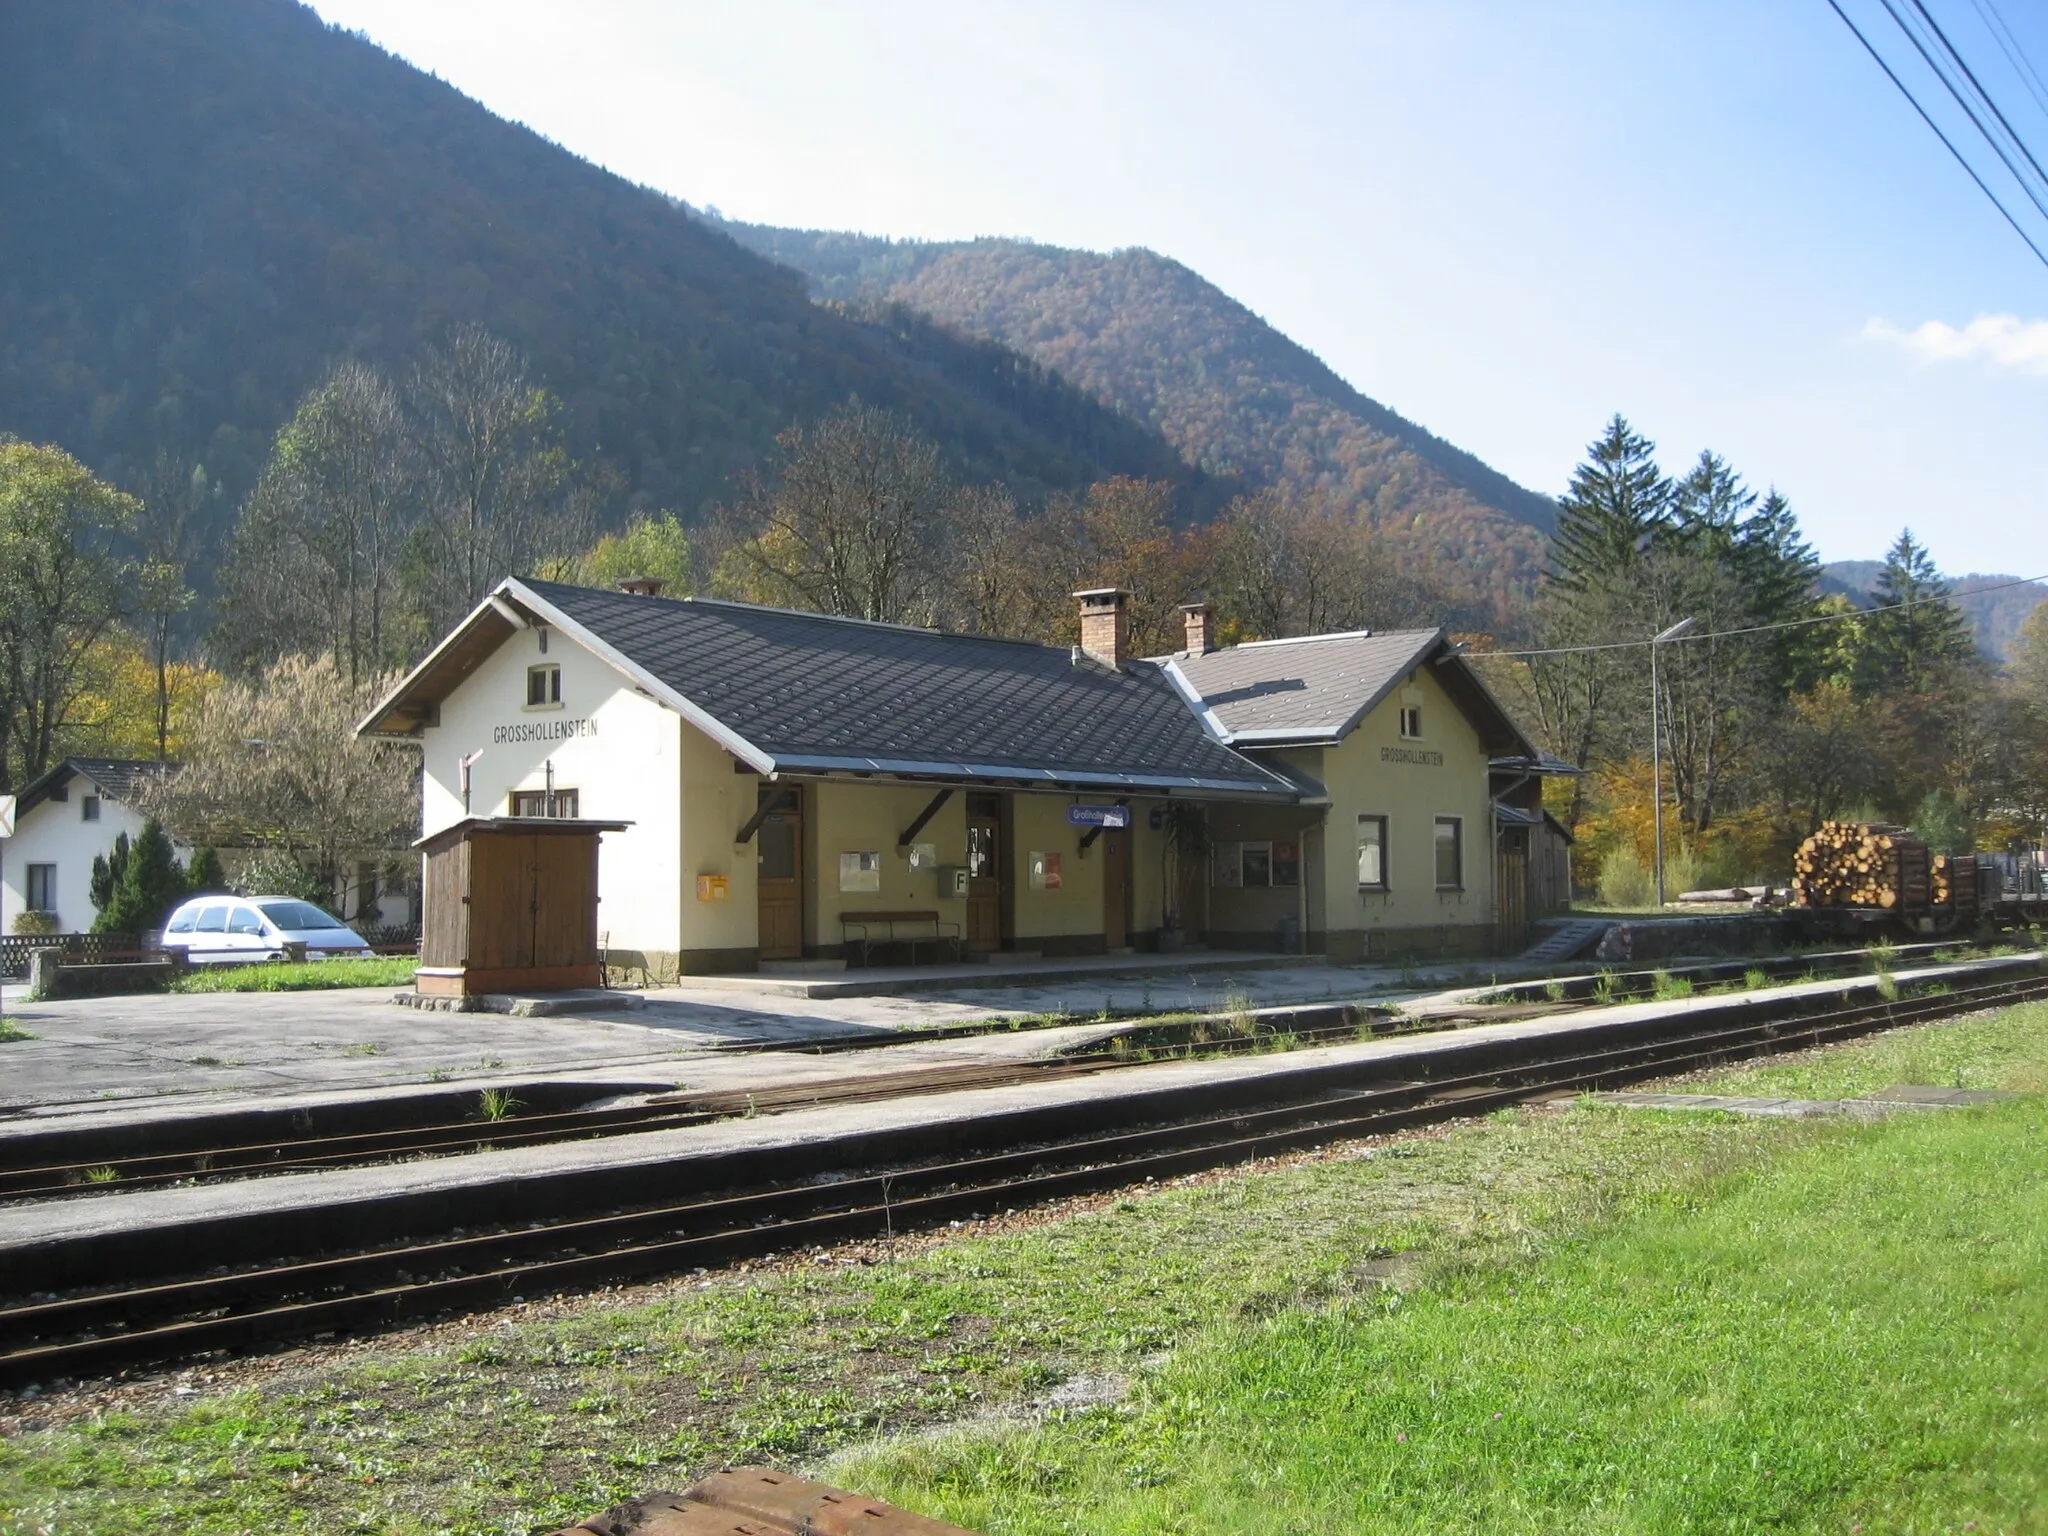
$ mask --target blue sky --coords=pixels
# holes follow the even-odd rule
[[[1873,558],[1909,523],[1948,570],[2048,575],[2048,274],[1821,0],[1694,5],[1631,3],[1048,3],[591,0],[317,0],[317,9],[578,153],[637,180],[740,219],[932,239],[1002,234],[1095,249],[1143,245],[1185,262],[1318,354],[1358,387],[1533,487],[1556,493],[1605,417],[1619,409],[1656,440],[1671,470],[1712,446],[1757,485],[1783,489],[1825,558]],[[1976,0],[1926,0],[2046,161],[2048,126],[1994,49]],[[2048,75],[2048,25],[2036,6],[1996,0],[2038,69]],[[1843,0],[1880,47],[1907,56],[1874,0]]]

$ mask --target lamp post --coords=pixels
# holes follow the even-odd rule
[[[1649,642],[1652,670],[1653,819],[1655,842],[1655,884],[1657,905],[1660,912],[1665,904],[1664,833],[1662,823],[1662,801],[1659,650],[1661,644],[1674,640],[1692,627],[1697,619],[1689,616],[1657,634]]]

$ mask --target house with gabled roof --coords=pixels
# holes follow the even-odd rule
[[[141,805],[142,790],[172,766],[159,762],[79,756],[62,759],[31,780],[17,796],[15,834],[0,844],[0,932],[15,933],[23,912],[38,912],[53,932],[87,932],[98,915],[89,890],[94,859],[109,857],[121,835],[133,840],[147,820]]]
[[[429,838],[472,817],[569,817],[631,824],[603,834],[598,925],[610,950],[638,953],[653,978],[813,959],[867,957],[882,914],[918,914],[966,954],[1090,954],[1154,946],[1176,912],[1195,941],[1270,949],[1292,940],[1348,953],[1448,936],[1462,946],[1490,922],[1488,744],[1524,745],[1438,632],[1363,644],[1358,636],[1149,659],[1127,655],[1127,594],[1109,587],[1079,593],[1082,644],[1050,645],[705,599],[665,599],[651,581],[611,591],[508,578],[359,724],[363,733],[417,739],[424,751],[423,829]],[[1336,899],[1332,861],[1353,869],[1356,819],[1376,796],[1357,777],[1403,780],[1388,809],[1387,900]],[[1474,879],[1455,890],[1411,878],[1410,819],[1423,806],[1469,823]],[[1403,759],[1374,757],[1389,700],[1416,695],[1429,715],[1427,734],[1399,750],[1443,758],[1434,776]],[[1213,855],[1195,861],[1165,856],[1190,813],[1212,832]],[[1177,866],[1202,890],[1192,906],[1167,889]],[[1323,848],[1333,816],[1346,817],[1343,849]]]
[[[1210,650],[1207,609],[1190,604],[1187,649],[1162,663],[1216,739],[1289,779],[1303,790],[1296,808],[1227,807],[1211,817],[1212,842],[1206,928],[1215,944],[1248,944],[1292,917],[1310,947],[1343,962],[1388,956],[1487,952],[1516,938],[1499,932],[1503,892],[1520,874],[1502,878],[1490,768],[1492,759],[1535,750],[1443,630],[1363,631],[1252,642]]]

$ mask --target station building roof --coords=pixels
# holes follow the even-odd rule
[[[1140,659],[1114,670],[1066,647],[925,629],[701,598],[679,600],[530,580],[508,579],[361,723],[361,732],[383,735],[414,735],[434,719],[439,704],[518,628],[545,623],[600,656],[759,772],[807,775],[848,773],[1008,786],[1299,799],[1299,787],[1217,739],[1161,664]]]
[[[1489,754],[1533,754],[1537,752],[1441,629],[1376,632],[1369,630],[1246,643],[1207,653],[1180,653],[1165,664],[1198,703],[1220,738],[1239,748],[1337,744],[1413,672],[1425,667],[1471,720]]]

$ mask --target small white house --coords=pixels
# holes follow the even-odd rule
[[[0,932],[14,933],[17,917],[26,910],[55,914],[58,932],[87,932],[97,915],[89,894],[93,859],[110,855],[118,837],[125,832],[132,843],[146,821],[137,804],[143,784],[170,766],[159,762],[67,757],[36,778],[18,796],[15,836],[0,842]],[[178,848],[179,858],[189,857],[190,849]]]

